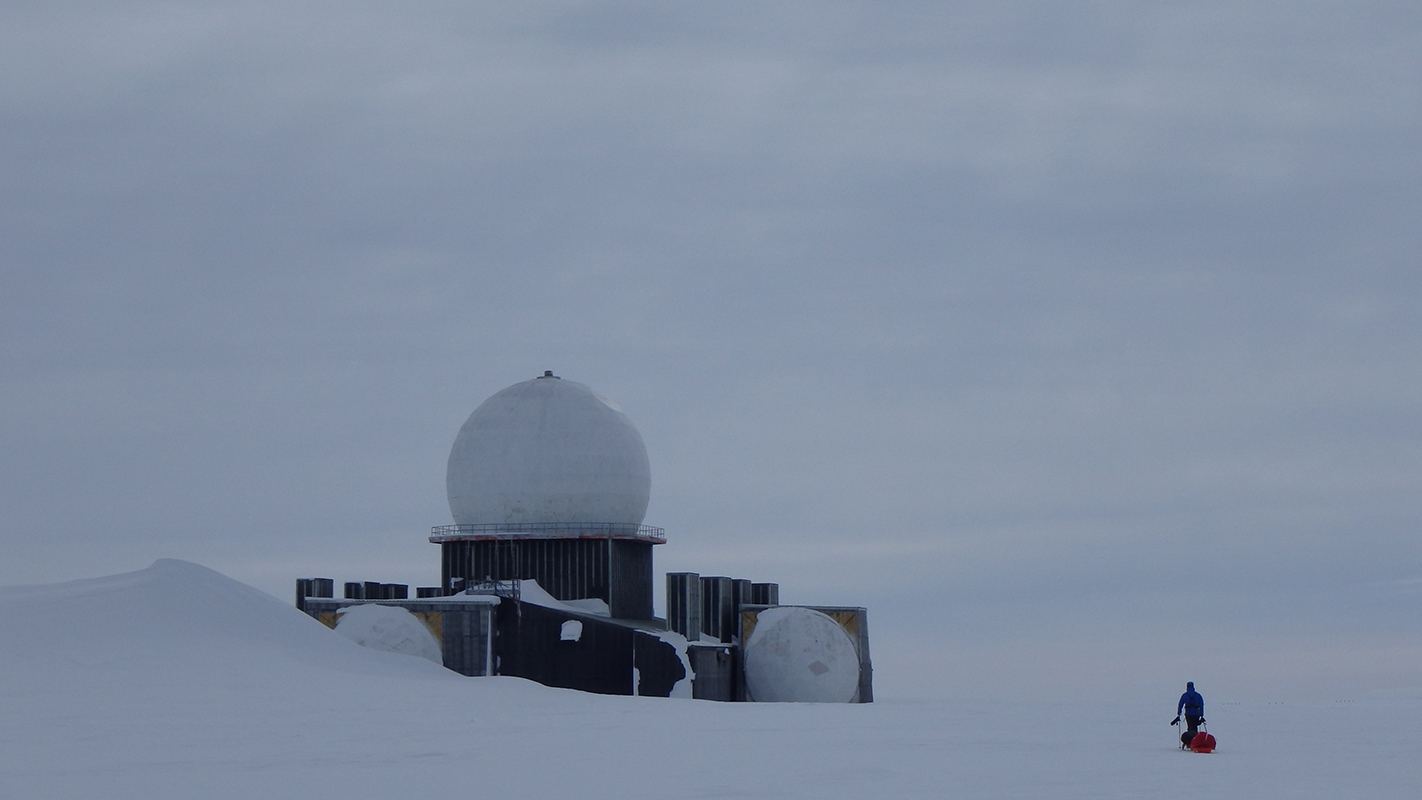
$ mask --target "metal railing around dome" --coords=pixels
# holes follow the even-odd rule
[[[430,541],[436,543],[473,539],[534,538],[606,538],[635,539],[660,544],[666,541],[664,529],[659,527],[618,523],[492,523],[437,526],[432,528]]]

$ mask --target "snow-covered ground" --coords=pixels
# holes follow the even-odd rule
[[[1415,696],[1311,704],[1215,703],[1208,716],[1221,748],[1215,755],[1184,754],[1174,747],[1166,699],[1154,705],[887,700],[869,705],[732,704],[587,695],[505,678],[466,679],[422,659],[361,648],[272,597],[194,564],[162,561],[137,573],[56,585],[0,588],[0,795],[9,798],[105,798],[643,797],[1300,798],[1414,798],[1422,789],[1422,759],[1417,758],[1422,702]]]

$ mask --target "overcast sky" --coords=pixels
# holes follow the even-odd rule
[[[549,369],[617,400],[647,440],[654,477],[648,523],[668,530],[656,567],[781,582],[782,600],[869,606],[879,693],[1174,692],[1188,678],[1216,696],[1321,691],[1346,696],[1422,683],[1422,8],[1415,2],[713,2],[7,2],[0,18],[0,584],[49,582],[140,569],[161,556],[194,560],[286,599],[297,576],[436,584],[440,559],[428,527],[450,522],[443,484],[448,449],[465,417],[491,393]]]

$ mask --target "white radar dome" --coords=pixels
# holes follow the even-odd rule
[[[645,444],[634,426],[616,405],[584,384],[558,378],[548,372],[542,377],[516,384],[493,395],[474,411],[459,431],[448,458],[447,491],[452,516],[457,525],[482,525],[548,523],[597,523],[634,526],[642,524],[650,497],[650,468]]]
[[[826,614],[807,608],[778,607],[767,609],[757,614],[755,627],[744,648],[744,670],[747,689],[755,702],[854,702],[857,696],[859,677],[859,660],[855,645],[843,628]]]

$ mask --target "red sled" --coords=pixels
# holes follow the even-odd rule
[[[1189,746],[1192,751],[1199,753],[1211,753],[1216,747],[1216,738],[1207,732],[1201,731],[1192,739]]]

